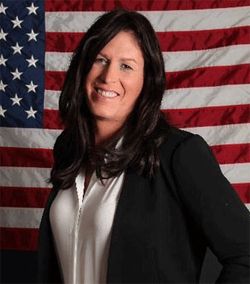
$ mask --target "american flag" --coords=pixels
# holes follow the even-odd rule
[[[250,106],[250,1],[223,0],[217,1],[199,0],[195,1],[189,0],[127,0],[113,1],[95,0],[91,1],[61,0],[0,0],[0,80],[1,156],[0,203],[1,249],[6,250],[35,251],[37,247],[38,228],[45,203],[51,188],[47,181],[52,163],[52,150],[55,140],[62,128],[58,113],[58,99],[67,67],[73,51],[80,39],[96,18],[104,12],[119,6],[139,11],[149,19],[157,33],[164,57],[167,82],[167,86],[162,103],[162,108],[172,124],[184,129],[201,135],[208,142],[218,161],[224,174],[231,183],[243,202],[249,207],[250,201]]]

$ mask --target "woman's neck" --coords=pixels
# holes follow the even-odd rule
[[[107,121],[97,121],[96,124],[95,139],[95,143],[97,146],[102,144],[109,140],[110,139],[121,129],[121,125],[119,123]]]

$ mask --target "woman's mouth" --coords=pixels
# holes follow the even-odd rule
[[[95,90],[97,93],[103,97],[109,98],[113,98],[119,95],[118,94],[118,93],[115,92],[110,90],[109,91],[101,89],[102,88],[95,88]]]

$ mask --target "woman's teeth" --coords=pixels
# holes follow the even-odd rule
[[[109,97],[110,98],[118,96],[119,95],[115,92],[111,91],[106,91],[99,89],[97,89],[97,93],[104,97]]]

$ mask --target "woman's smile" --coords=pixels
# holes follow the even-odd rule
[[[101,88],[95,88],[96,93],[101,96],[107,98],[113,98],[118,96],[120,95],[116,92],[112,90],[105,90]]]
[[[115,127],[121,127],[132,110],[141,92],[144,81],[144,60],[142,52],[132,32],[128,32],[122,31],[117,34],[98,54],[91,68],[86,80],[86,91],[88,104],[97,124],[99,120],[108,122],[111,128],[112,123],[115,122]]]

